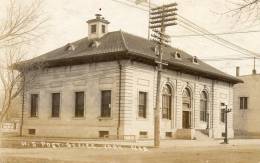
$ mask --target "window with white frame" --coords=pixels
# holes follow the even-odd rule
[[[163,87],[162,96],[162,118],[167,119],[171,119],[171,115],[172,111],[171,109],[172,103],[172,93],[171,89],[169,85],[165,85],[164,89]]]
[[[205,91],[202,91],[201,95],[200,96],[200,120],[206,122],[207,120],[207,108],[208,100],[207,95]]]
[[[33,117],[37,117],[38,115],[38,111],[39,99],[39,95],[37,94],[31,94],[31,105],[30,116]]]
[[[52,111],[51,116],[54,117],[59,117],[60,111],[60,93],[52,93]]]
[[[101,117],[111,117],[111,90],[102,90],[101,93]]]
[[[146,118],[147,110],[147,92],[144,92],[140,91],[139,93],[139,97],[138,112],[138,117],[145,118]]]
[[[75,117],[84,117],[85,108],[85,104],[83,103],[85,103],[84,96],[85,98],[85,93],[83,92],[76,92],[75,95]]]

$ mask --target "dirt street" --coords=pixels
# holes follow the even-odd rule
[[[4,148],[0,149],[1,151],[1,163],[15,163],[25,163],[29,162],[40,163],[66,163],[71,162],[112,163],[161,163],[206,163],[260,163],[260,145],[241,145],[237,146],[231,145],[221,145],[223,146],[197,147],[173,147],[158,149],[150,149],[146,152],[128,149],[115,150],[113,149],[108,150],[104,149],[89,149],[81,148],[67,149],[69,148],[51,149],[46,148],[44,149],[39,148],[37,149],[16,149]]]

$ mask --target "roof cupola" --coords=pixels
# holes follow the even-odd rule
[[[100,38],[108,32],[108,25],[110,22],[106,20],[105,19],[101,14],[95,14],[96,18],[94,19],[89,20],[87,21],[88,25],[88,38],[91,39],[98,39]]]

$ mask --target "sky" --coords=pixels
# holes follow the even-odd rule
[[[30,50],[30,56],[37,56],[59,47],[87,36],[87,30],[88,32],[86,21],[94,18],[95,13],[100,13],[110,22],[109,27],[109,31],[122,30],[132,34],[147,38],[148,24],[148,12],[123,4],[119,3],[119,1],[138,7],[146,8],[130,2],[135,0],[43,0],[43,4],[42,8],[43,16],[48,17],[48,21],[44,25],[45,34],[39,39],[34,42]],[[260,25],[251,21],[245,22],[241,21],[237,21],[236,17],[229,15],[220,14],[229,10],[234,6],[227,0],[151,0],[151,2],[160,5],[174,2],[178,2],[178,9],[177,13],[180,15],[213,33],[218,33],[236,31],[241,31],[260,30]],[[171,45],[189,53],[190,54],[199,58],[215,58],[246,57],[236,51],[228,49],[200,36],[189,36],[184,37],[173,37],[171,40]],[[249,33],[226,35],[221,35],[220,37],[254,52],[260,54],[260,45],[259,47],[260,32],[255,33]],[[253,67],[253,59],[248,60],[238,61],[205,61],[209,64],[227,73],[234,75],[236,66],[241,66],[241,75],[250,74]],[[167,28],[167,34],[172,35],[189,35],[194,33],[187,30],[179,25]],[[259,60],[256,60],[257,69],[260,73],[260,64]],[[101,12],[99,12],[99,8],[102,8]],[[29,0],[20,0],[24,2]]]

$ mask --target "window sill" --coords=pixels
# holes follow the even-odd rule
[[[101,121],[102,120],[112,120],[114,118],[110,117],[99,117],[97,118]]]
[[[171,121],[171,119],[163,118],[162,117],[162,121]]]
[[[72,117],[72,120],[86,120],[86,117]]]
[[[39,117],[38,116],[34,117],[29,116],[29,119],[39,119]]]
[[[62,118],[60,117],[49,117],[49,119],[54,120],[60,120]]]
[[[225,125],[225,122],[220,122],[219,124],[223,126]]]
[[[148,139],[148,136],[139,136],[139,139],[142,140]]]
[[[144,118],[145,117],[137,117],[136,120],[141,121],[147,121],[148,119],[148,117]]]

